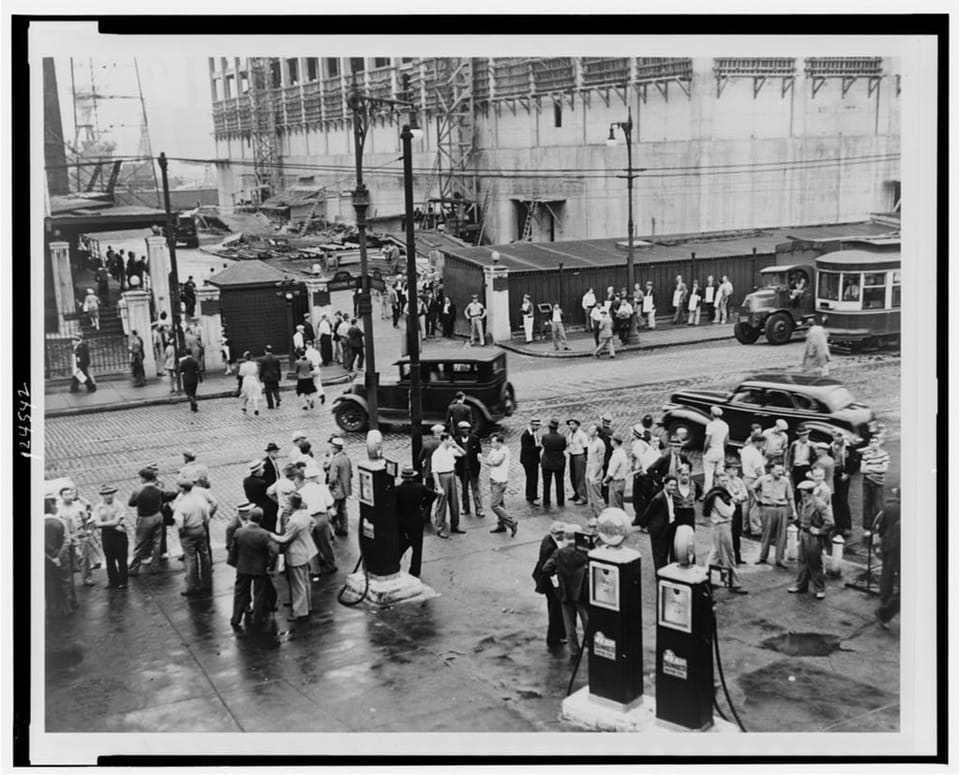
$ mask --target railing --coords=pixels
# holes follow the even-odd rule
[[[626,83],[629,78],[629,59],[623,58],[583,57],[582,62],[582,77],[584,86],[613,85],[620,85]]]
[[[117,315],[117,307],[107,307],[100,310],[100,330],[93,329],[86,313],[69,313],[64,316],[64,323],[59,334],[48,334],[45,339],[45,379],[68,378],[72,376],[75,366],[72,341],[75,334],[83,334],[89,349],[91,361],[90,369],[96,381],[97,375],[124,373],[130,369],[129,360],[128,340],[122,329],[122,323]],[[145,338],[145,346],[151,345]]]
[[[714,72],[717,77],[762,77],[793,76],[795,72],[796,58],[714,58]]]
[[[344,116],[344,108],[343,97],[341,87],[341,81],[339,77],[325,79],[323,82],[323,88],[322,99],[324,120],[342,119]]]
[[[849,78],[858,77],[878,77],[883,75],[882,58],[878,57],[863,58],[849,57],[812,57],[805,59],[805,72],[807,77],[814,78],[845,77]]]
[[[220,137],[226,134],[226,107],[223,101],[215,101],[212,106],[212,111],[215,135]]]
[[[693,74],[692,58],[638,58],[636,68],[636,81],[639,83],[660,81],[674,79],[691,79]]]
[[[303,86],[303,119],[305,124],[310,125],[316,125],[320,123],[322,119],[322,97],[321,84],[318,82],[309,82]]]
[[[525,95],[529,95],[531,90],[530,71],[530,63],[528,59],[512,58],[494,59],[495,97],[507,97]]]
[[[546,94],[572,90],[575,86],[575,66],[573,58],[560,58],[536,59],[531,62],[533,71],[534,91],[538,94]]]

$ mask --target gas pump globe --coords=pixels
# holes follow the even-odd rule
[[[611,507],[602,511],[597,520],[597,532],[600,539],[605,545],[612,548],[620,546],[629,533],[630,523],[629,517],[622,509]]]

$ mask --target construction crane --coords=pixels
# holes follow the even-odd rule
[[[276,118],[271,90],[271,59],[266,57],[248,58],[249,76],[249,87],[248,94],[251,112],[251,146],[253,154],[253,169],[256,180],[257,196],[254,201],[259,204],[268,199],[278,190],[281,178],[280,157],[277,148]]]

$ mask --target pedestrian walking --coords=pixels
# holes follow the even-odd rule
[[[758,497],[762,524],[762,533],[759,557],[755,564],[766,564],[771,544],[775,545],[775,561],[777,566],[783,568],[787,567],[783,561],[785,552],[787,523],[789,519],[796,520],[797,514],[793,491],[789,481],[784,475],[784,467],[782,463],[772,465],[770,473],[761,477],[753,483],[752,488]]]
[[[675,326],[683,323],[685,319],[687,311],[685,304],[687,301],[687,287],[681,275],[677,275],[675,281],[675,285],[672,298],[672,305],[674,312],[672,321]]]
[[[236,569],[232,613],[230,624],[235,630],[239,629],[245,616],[249,625],[254,628],[262,628],[268,621],[276,603],[277,595],[271,578],[279,553],[279,546],[268,531],[262,527],[263,514],[260,508],[255,507],[250,510],[248,522],[234,533],[233,540],[227,563]]]
[[[804,352],[801,366],[803,371],[818,371],[821,377],[827,377],[829,373],[830,351],[827,333],[824,325],[828,319],[825,315],[819,315],[815,318],[806,335]]]
[[[290,512],[283,534],[272,534],[273,540],[284,550],[284,562],[291,599],[291,605],[288,621],[295,621],[308,617],[312,607],[312,595],[310,573],[310,564],[318,554],[312,535],[310,515],[304,507],[304,500],[298,492],[292,492],[287,496]]]
[[[128,552],[128,539],[126,527],[126,514],[121,504],[115,502],[116,487],[108,484],[102,484],[99,490],[102,501],[94,507],[92,514],[93,526],[101,530],[101,541],[108,580],[107,588],[126,589],[128,580],[127,558]]]
[[[589,561],[586,554],[578,550],[575,545],[576,525],[569,524],[565,527],[563,543],[543,565],[541,573],[548,577],[556,575],[558,582],[558,593],[566,634],[568,649],[572,660],[580,655],[581,644],[577,628],[578,616],[586,636],[589,624],[587,607],[588,601],[588,584],[586,580],[587,568]]]
[[[497,518],[497,525],[489,532],[494,533],[505,532],[509,529],[513,538],[516,534],[519,525],[516,519],[507,513],[504,504],[505,495],[508,481],[511,458],[510,451],[504,444],[504,436],[498,433],[492,437],[492,449],[488,454],[486,460],[489,472],[491,496],[491,509]]]
[[[471,433],[471,423],[465,420],[457,423],[457,433],[453,438],[464,454],[458,457],[455,466],[455,471],[461,486],[462,505],[461,510],[464,515],[470,515],[470,494],[472,490],[475,513],[477,517],[484,517],[482,498],[479,487],[479,477],[481,469],[481,462],[482,448],[478,437]]]
[[[89,347],[81,334],[75,334],[73,342],[74,369],[69,389],[71,393],[78,392],[81,385],[85,385],[87,392],[94,392],[98,389],[91,370],[91,360]]]
[[[812,480],[801,481],[797,489],[801,494],[798,524],[799,534],[798,559],[798,575],[794,584],[787,589],[789,593],[806,592],[812,581],[816,599],[821,600],[825,598],[825,584],[822,557],[825,538],[833,528],[833,517],[829,497],[821,497],[815,491],[816,485]]]
[[[352,483],[353,471],[352,462],[344,450],[345,443],[341,437],[332,437],[330,441],[330,446],[333,453],[327,475],[327,480],[334,502],[334,514],[332,521],[337,535],[345,537],[348,533],[347,499],[352,495]]]
[[[263,391],[265,395],[268,409],[279,408],[281,402],[280,393],[280,383],[282,376],[281,362],[273,353],[272,345],[267,344],[264,348],[264,353],[258,360],[258,375],[263,385]]]
[[[178,476],[176,484],[182,490],[173,503],[173,520],[179,532],[180,542],[184,552],[185,576],[185,589],[180,595],[188,597],[205,596],[212,593],[212,564],[207,537],[207,526],[211,516],[210,503],[204,494],[194,491],[194,482],[190,477]]]
[[[714,323],[725,324],[728,322],[728,307],[731,302],[734,289],[727,275],[723,275],[717,293],[717,298],[716,309],[714,317]]]
[[[732,530],[736,509],[733,497],[729,491],[726,473],[722,471],[715,476],[715,486],[704,495],[703,514],[708,517],[712,525],[713,541],[711,550],[705,565],[708,569],[716,566],[727,570],[729,580],[728,587],[734,594],[748,594],[747,590],[743,590],[737,568],[737,560],[733,541]]]
[[[167,376],[170,387],[169,394],[177,394],[180,392],[177,374],[177,360],[175,344],[172,338],[167,341],[164,350],[163,367]]]
[[[889,465],[889,454],[882,448],[880,435],[876,433],[871,436],[867,447],[861,452],[860,469],[862,476],[862,523],[864,531],[871,531],[876,515],[884,508],[884,487],[885,475]]]
[[[91,327],[98,331],[100,330],[100,322],[99,313],[101,301],[98,296],[94,293],[93,289],[88,288],[83,303],[83,309],[87,316]]]
[[[486,346],[485,320],[487,316],[487,312],[485,306],[480,302],[477,294],[471,295],[471,302],[465,307],[465,315],[469,322],[470,330],[470,335],[469,346],[473,346],[475,339],[482,346]]]
[[[250,351],[245,351],[238,371],[238,377],[241,381],[240,395],[242,412],[246,415],[248,406],[252,406],[254,415],[259,415],[259,402],[261,393],[263,389],[258,377],[259,369],[257,363],[253,361]]]
[[[589,438],[581,426],[579,419],[568,419],[566,423],[567,427],[567,451],[569,455],[570,481],[573,492],[571,502],[578,505],[584,505],[588,502],[585,477],[586,467],[586,450],[589,443]]]
[[[431,461],[431,468],[435,484],[434,488],[438,495],[437,505],[434,517],[438,538],[448,538],[446,513],[448,508],[450,513],[450,533],[465,533],[459,527],[459,501],[456,489],[456,477],[455,472],[456,460],[464,454],[448,433],[444,432],[440,434],[440,444],[433,454]]]
[[[521,306],[521,315],[524,331],[525,341],[528,345],[533,342],[533,335],[535,315],[535,310],[534,305],[530,298],[529,294],[524,294]]]
[[[186,351],[178,364],[178,371],[182,384],[183,390],[189,401],[191,412],[198,412],[197,392],[200,375],[200,367],[194,356],[190,351]]]
[[[710,410],[712,420],[705,426],[703,462],[704,480],[703,487],[706,492],[713,488],[714,477],[723,471],[725,467],[725,460],[726,446],[729,440],[729,425],[721,419],[724,413],[720,406],[714,405]]]
[[[562,508],[565,502],[565,495],[564,472],[566,463],[565,452],[567,445],[567,439],[559,433],[559,419],[551,419],[548,424],[548,432],[542,436],[541,441],[542,448],[541,465],[543,476],[543,506],[548,509],[551,504],[551,482],[553,484],[557,505]]]
[[[874,530],[881,538],[880,546],[882,567],[879,587],[880,605],[876,610],[875,614],[881,626],[886,627],[891,618],[900,612],[900,488],[891,488],[891,499],[886,501],[874,525]]]
[[[566,644],[566,634],[555,575],[550,576],[543,573],[543,568],[546,563],[563,543],[566,526],[564,522],[554,521],[550,527],[550,531],[541,541],[537,562],[534,567],[532,574],[535,584],[535,591],[544,596],[547,605],[548,621],[546,641],[548,647]]]
[[[316,392],[316,387],[313,374],[313,366],[306,356],[305,351],[302,350],[297,352],[297,357],[293,365],[296,376],[296,395],[302,397],[302,409],[306,411],[314,408],[314,396]]]
[[[563,321],[563,312],[558,302],[552,305],[551,320],[551,331],[552,339],[555,351],[559,351],[562,345],[563,350],[568,351],[572,348],[568,347],[567,338]]]
[[[615,352],[613,340],[613,324],[608,310],[601,308],[599,311],[599,318],[597,332],[598,344],[594,352],[594,357],[599,357],[601,352],[607,350],[610,359],[615,358]]]
[[[431,507],[437,496],[435,491],[429,489],[420,481],[418,472],[410,466],[404,466],[401,470],[401,483],[395,489],[399,547],[399,558],[402,559],[407,550],[411,549],[409,572],[411,576],[419,577],[421,573],[424,523],[429,517]]]

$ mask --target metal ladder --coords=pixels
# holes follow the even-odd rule
[[[520,239],[521,242],[528,242],[532,241],[532,236],[533,222],[535,218],[534,209],[537,203],[531,201],[526,203],[527,209],[527,214],[526,218]]]

